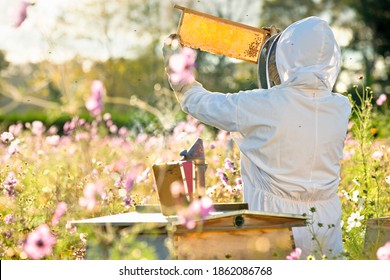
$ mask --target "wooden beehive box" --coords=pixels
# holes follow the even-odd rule
[[[379,247],[383,246],[386,242],[390,240],[390,217],[382,217],[380,218],[371,218],[367,220],[366,230],[364,244],[364,253],[368,259],[377,259],[376,253]]]
[[[108,232],[112,232],[119,237],[122,231],[129,231],[132,233],[136,234],[135,242],[144,242],[148,247],[152,247],[154,250],[158,259],[170,259],[170,253],[168,249],[165,245],[165,241],[168,235],[167,232],[167,227],[170,223],[169,218],[163,215],[159,212],[159,207],[154,206],[152,207],[148,207],[148,211],[132,212],[105,216],[82,220],[71,221],[71,224],[80,227],[88,227],[94,230],[98,228]],[[105,259],[111,259],[110,253],[110,249],[107,244],[99,243],[100,241],[95,239],[95,237],[88,237],[88,240],[85,259],[98,260]],[[129,248],[131,244],[123,244],[123,246]]]
[[[277,214],[246,210],[239,210],[213,214],[202,221],[198,221],[195,230],[189,230],[183,225],[177,222],[173,223],[175,229],[171,233],[175,254],[174,258],[179,259],[245,259],[285,259],[295,247],[294,240],[292,234],[292,227],[305,226],[307,217],[297,215]]]
[[[154,248],[157,259],[197,259],[201,260],[216,259],[284,259],[294,247],[291,227],[304,226],[307,218],[299,215],[276,214],[247,210],[247,203],[234,203],[232,204],[215,204],[216,211],[202,221],[198,221],[195,229],[189,230],[183,225],[179,223],[177,216],[166,216],[161,213],[159,205],[149,205],[136,207],[137,212],[132,212],[77,221],[72,221],[73,225],[93,227],[107,227],[118,233],[123,230],[144,227],[143,231],[137,231],[136,241],[141,241]],[[86,259],[110,259],[109,248],[103,244],[98,244],[92,240],[87,246]]]

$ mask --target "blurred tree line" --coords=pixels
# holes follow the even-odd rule
[[[30,118],[43,118],[49,122],[54,122],[64,116],[87,115],[84,104],[88,97],[92,80],[101,79],[106,86],[105,111],[111,112],[114,118],[128,126],[137,125],[143,126],[149,123],[158,123],[158,127],[168,129],[183,116],[166,80],[161,50],[164,39],[170,34],[176,32],[181,12],[173,8],[173,1],[143,0],[86,0],[82,5],[64,10],[46,39],[48,43],[48,59],[36,64],[16,65],[9,64],[6,60],[4,54],[0,52],[0,118],[18,120],[23,114]],[[221,17],[248,24],[256,22],[259,27],[273,24],[282,29],[295,21],[308,16],[315,15],[327,19],[332,27],[340,31],[341,36],[344,66],[339,79],[364,75],[366,83],[374,89],[375,94],[390,93],[390,88],[387,83],[389,72],[389,0],[376,1],[372,0],[301,0],[297,1],[267,0],[261,1],[261,5],[256,1],[204,1],[186,0],[177,4]],[[210,91],[233,92],[257,88],[257,65],[249,63],[239,63],[227,57],[198,52],[197,66],[198,78]],[[68,48],[72,43],[86,46],[83,54],[61,63],[55,63],[50,60],[51,54]],[[93,53],[98,48],[102,54],[100,59],[94,59]],[[350,86],[357,81],[349,78]],[[259,13],[249,14],[255,8]]]

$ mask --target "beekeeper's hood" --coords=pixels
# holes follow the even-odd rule
[[[292,24],[283,31],[278,41],[276,49],[276,65],[280,78],[281,86],[295,86],[304,89],[318,89],[331,91],[339,72],[340,64],[340,50],[333,33],[326,21],[316,17],[308,17]]]

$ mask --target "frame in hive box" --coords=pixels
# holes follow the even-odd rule
[[[307,217],[299,215],[293,215],[268,213],[246,210],[239,210],[209,216],[205,220],[197,222],[197,227],[193,230],[189,230],[180,224],[175,224],[175,228],[171,235],[176,259],[263,259],[284,259],[295,247],[294,240],[292,234],[292,227],[305,226]]]
[[[254,63],[257,63],[261,48],[264,43],[270,36],[269,32],[262,28],[257,28],[210,15],[176,5],[175,8],[182,10],[182,14],[178,28],[178,33],[181,43],[186,46],[219,55],[225,55],[229,57],[238,59]]]

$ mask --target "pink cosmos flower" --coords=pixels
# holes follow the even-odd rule
[[[187,66],[186,56],[180,53],[176,54],[174,54],[170,57],[169,61],[169,65],[170,69],[174,72],[181,72],[185,70]]]
[[[354,155],[355,154],[355,150],[353,149],[349,149],[351,150],[345,151],[343,153],[343,160],[347,160],[351,159]]]
[[[4,218],[4,222],[7,224],[13,224],[15,220],[14,214],[10,213],[12,214],[7,214]]]
[[[104,193],[104,187],[103,183],[99,182],[95,183],[88,183],[85,187],[83,193],[83,197],[80,198],[79,201],[80,206],[85,207],[89,210],[93,209],[97,203],[96,197],[100,196],[100,199]]]
[[[214,185],[206,189],[206,195],[208,196],[212,196],[217,189],[218,189],[218,186],[216,185]]]
[[[170,78],[171,82],[175,85],[177,85],[181,83],[185,84],[189,84],[195,81],[195,78],[191,71],[187,70],[183,70],[182,72],[174,72],[170,74]]]
[[[188,120],[179,122],[175,127],[173,131],[173,137],[176,141],[180,140],[184,138],[189,134],[194,135],[194,134],[199,136],[204,128],[197,120],[193,118],[187,117],[187,119]]]
[[[376,103],[378,106],[382,106],[386,101],[387,99],[387,95],[383,93],[378,97],[377,101],[376,99]]]
[[[137,178],[136,182],[138,183],[147,181],[149,178],[150,173],[151,169],[152,168],[148,167],[146,169],[142,171],[142,172]]]
[[[221,169],[217,169],[217,175],[220,179],[223,184],[224,185],[228,185],[228,178],[225,172]]]
[[[299,260],[302,252],[303,251],[299,248],[297,248],[291,252],[290,255],[289,255],[285,258],[288,260]]]
[[[349,132],[355,124],[353,121],[349,121],[348,124],[347,128],[348,130]]]
[[[3,191],[4,195],[10,198],[14,198],[16,196],[16,192],[15,187],[18,182],[18,181],[15,176],[15,173],[11,171],[12,172],[9,172],[4,182],[2,183],[3,187]]]
[[[111,120],[111,114],[109,113],[105,113],[103,116],[103,120],[106,121]]]
[[[15,186],[18,182],[15,176],[15,173],[11,171],[12,172],[9,172],[4,182],[3,183],[4,186]]]
[[[118,135],[122,137],[126,137],[128,133],[128,131],[126,127],[121,127],[118,131]]]
[[[199,215],[200,218],[203,219],[209,215],[211,211],[212,212],[215,211],[212,200],[208,197],[207,198],[206,196],[199,199],[196,199],[192,201],[189,207],[190,211],[198,215]]]
[[[94,80],[91,86],[91,92],[89,97],[85,104],[86,107],[92,116],[96,116],[100,114],[103,110],[103,97],[105,90],[105,88],[103,82],[99,80]]]
[[[150,201],[151,197],[149,196],[147,196],[143,198],[141,202],[141,205],[145,205],[146,204]]]
[[[145,143],[147,140],[149,136],[145,133],[139,133],[136,138],[135,143],[138,144]]]
[[[174,181],[170,186],[170,190],[173,197],[176,198],[180,197],[181,195],[185,194],[185,189],[183,183],[179,181]]]
[[[196,222],[195,218],[192,214],[188,212],[188,209],[182,209],[178,211],[178,219],[180,223],[184,225],[187,229],[194,229],[196,226]]]
[[[18,123],[16,124],[10,125],[8,129],[8,131],[14,135],[14,136],[18,136],[22,131],[23,129],[23,125],[22,123]]]
[[[232,188],[232,194],[239,194],[243,192],[242,185],[240,184],[237,185]]]
[[[31,5],[33,5],[33,3],[25,1],[21,1],[19,5],[18,11],[17,12],[16,19],[13,25],[13,27],[17,28],[21,26],[21,25],[25,20],[27,17],[27,8]]]
[[[78,117],[75,117],[70,121],[65,122],[64,126],[63,127],[63,131],[68,134],[69,134],[79,125],[79,121]]]
[[[380,160],[383,156],[383,152],[381,151],[376,151],[372,154],[372,158],[378,160]]]
[[[137,176],[137,172],[135,170],[131,170],[126,176],[122,183],[123,186],[126,190],[128,194],[133,188],[136,180]]]
[[[190,229],[194,229],[196,226],[196,221],[200,219],[204,219],[206,217],[211,213],[209,212],[215,211],[212,200],[208,197],[201,197],[203,198],[193,200],[189,206],[188,208],[182,209],[178,212],[178,218],[181,224],[182,223],[186,228]]]
[[[224,168],[226,169],[230,169],[233,173],[235,170],[234,164],[230,158],[227,158],[224,160],[225,164]]]
[[[58,146],[58,145],[60,142],[60,136],[58,135],[50,135],[52,136],[47,136],[46,139],[46,141],[49,145],[54,146]]]
[[[8,144],[6,143],[10,143],[14,138],[14,135],[12,133],[8,132],[3,132],[0,136],[2,142]]]
[[[186,63],[187,67],[191,68],[195,67],[196,57],[196,53],[193,49],[188,47],[184,47],[183,49],[182,47],[181,53],[186,59]]]
[[[187,47],[183,47],[180,52],[172,55],[169,59],[168,65],[170,70],[170,79],[173,84],[178,84],[185,83],[183,84],[192,83],[195,79],[193,73],[195,67],[196,53],[193,49]]]
[[[110,133],[114,134],[118,131],[118,127],[114,124],[110,126],[109,129]]]
[[[12,229],[7,229],[7,231],[5,233],[5,238],[7,239],[11,239],[14,231],[14,229],[10,228]]]
[[[130,208],[132,205],[133,200],[132,196],[125,196],[123,199],[123,204],[125,207],[126,208]]]
[[[53,126],[50,126],[48,130],[48,134],[53,136],[57,134],[58,132],[58,128],[56,126],[52,125]]]
[[[41,259],[46,256],[52,254],[52,249],[56,242],[56,237],[51,233],[49,228],[47,224],[42,224],[34,231],[29,234],[23,246],[23,251],[27,254],[28,258],[33,259]]]
[[[40,136],[45,132],[46,128],[42,122],[40,121],[33,121],[31,125],[31,131],[33,135]]]
[[[378,260],[390,260],[390,241],[383,246],[381,247],[377,250],[377,256]]]
[[[83,233],[80,233],[79,238],[80,236],[80,239],[85,246],[87,243],[87,235]]]
[[[77,231],[77,227],[72,225],[70,222],[67,222],[65,226],[66,230],[70,233],[75,233]]]
[[[55,212],[53,216],[51,221],[52,225],[53,226],[57,225],[62,216],[66,213],[67,209],[67,204],[64,202],[60,202],[57,206],[55,210]]]

